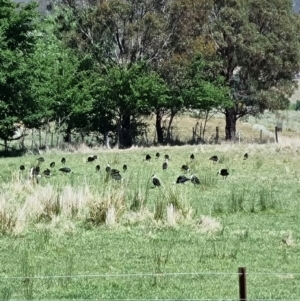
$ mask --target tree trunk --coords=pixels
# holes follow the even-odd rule
[[[225,131],[226,135],[226,140],[233,140],[235,139],[236,131],[236,125],[237,117],[234,108],[229,108],[231,109],[226,109],[225,115],[226,121]]]
[[[156,115],[156,124],[157,140],[158,144],[163,144],[164,140],[163,142],[163,129],[161,125],[162,120],[161,111],[158,109],[157,108]]]
[[[173,120],[177,112],[171,112],[171,113],[168,126],[167,133],[167,143],[170,143],[171,137],[171,128]]]
[[[130,148],[132,145],[131,125],[130,115],[128,114],[129,115],[125,114],[127,115],[122,115],[121,126],[121,128],[119,132],[119,136],[120,148]]]
[[[65,134],[63,138],[64,138],[64,142],[67,143],[71,143],[71,128],[68,126],[65,132]]]
[[[4,147],[4,153],[7,154],[8,152],[8,140],[6,139],[4,139],[4,145],[5,149]]]

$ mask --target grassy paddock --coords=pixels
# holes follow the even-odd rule
[[[52,160],[57,162],[50,178],[42,177],[38,185],[34,185],[28,178],[28,170],[37,157],[31,156],[0,159],[1,174],[0,215],[0,299],[115,299],[164,298],[168,299],[209,298],[237,298],[238,291],[237,270],[238,266],[246,266],[248,273],[248,294],[250,298],[298,298],[300,294],[300,277],[297,265],[299,261],[300,182],[300,140],[282,137],[280,144],[250,145],[227,144],[211,146],[175,147],[150,148],[146,149],[136,148],[126,151],[89,151],[83,149],[71,154],[52,152],[44,154],[45,161],[41,169],[47,168]],[[196,188],[191,182],[184,185],[174,185],[182,164],[188,164],[202,184]],[[124,181],[120,183],[107,178],[104,170],[107,162],[121,171]],[[62,175],[59,171],[61,156],[67,157],[67,165],[75,172],[70,175]],[[143,276],[109,277],[76,277],[83,275],[132,274],[147,273]],[[227,181],[216,175],[219,168],[228,168],[230,174]],[[226,274],[173,275],[161,276],[162,273],[194,273],[222,272]],[[154,189],[150,178],[156,172],[163,186]],[[163,156],[167,152],[170,156],[169,167],[166,173],[162,171]],[[98,161],[86,164],[87,155],[98,154]],[[207,159],[214,154],[220,156],[220,163],[214,164]],[[70,278],[42,278],[47,275],[74,275]],[[21,174],[18,169],[20,164],[25,164],[27,172]],[[148,152],[152,157],[151,162],[142,162]],[[195,153],[196,160],[190,164],[189,157],[191,153]],[[96,173],[95,164],[101,164],[101,173]],[[122,173],[122,166],[125,162],[129,169]],[[249,154],[249,160],[242,160],[245,152]],[[162,155],[159,159],[154,159],[157,151]],[[263,276],[262,272],[279,272]]]

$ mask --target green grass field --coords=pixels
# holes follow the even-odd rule
[[[299,243],[300,239],[299,223],[300,219],[300,182],[299,140],[294,143],[285,141],[285,144],[195,146],[103,151],[92,151],[88,154],[79,151],[73,154],[49,152],[43,155],[45,159],[41,169],[46,169],[53,160],[57,163],[50,178],[42,177],[38,185],[34,185],[28,178],[28,170],[37,157],[1,158],[0,231],[0,300],[48,299],[219,299],[238,299],[238,267],[246,266],[248,274],[247,278],[248,296],[252,299],[295,299],[300,297]],[[187,164],[200,179],[202,185],[196,187],[190,182],[183,185],[174,185],[182,164]],[[105,169],[107,162],[121,171],[124,181],[120,183],[106,177]],[[64,156],[67,160],[67,165],[75,174],[65,175],[59,173],[60,159]],[[155,172],[163,184],[161,188],[153,188],[151,177]],[[163,154],[170,154],[168,171],[162,172]],[[220,168],[228,168],[230,174],[226,180],[216,174]],[[87,155],[98,154],[98,160],[92,164],[86,163]],[[214,154],[220,156],[220,163],[214,164],[207,159]],[[152,157],[151,162],[142,162],[148,152]],[[23,175],[19,171],[20,164],[24,164],[27,170]],[[188,159],[191,153],[195,154],[196,160],[191,164]],[[101,173],[95,173],[95,164],[101,164]],[[122,173],[122,167],[125,162],[129,169]],[[245,152],[249,154],[249,160],[242,160]],[[157,151],[162,155],[159,159],[154,159]],[[50,277],[46,276],[74,276],[70,277]]]

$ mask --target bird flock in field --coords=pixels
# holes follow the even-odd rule
[[[38,183],[41,176],[50,177],[51,175],[51,171],[55,168],[56,164],[54,161],[50,163],[49,167],[41,171],[41,166],[46,160],[42,157],[38,157],[36,165],[30,168],[29,177],[37,183]],[[189,181],[195,185],[200,185],[200,181],[198,177],[192,173],[188,165],[184,164],[181,167],[181,171],[186,174],[191,173],[190,178],[185,175],[179,175],[174,183],[175,184],[183,184]],[[111,167],[109,163],[108,163],[105,169],[106,175],[117,181],[123,181],[123,177],[121,175],[119,170]],[[64,174],[69,174],[74,172],[70,168],[65,166],[66,163],[66,158],[63,157],[60,164],[65,165],[57,170]],[[163,172],[167,171],[170,158],[168,154],[164,154],[164,161],[162,164],[162,168]],[[159,179],[155,173],[151,176],[153,187],[160,187],[161,183]],[[225,180],[229,175],[228,170],[223,168],[216,175],[221,175]],[[98,159],[97,155],[87,157],[86,163],[94,162]],[[208,159],[215,164],[219,162],[219,156],[213,155]],[[143,160],[143,161],[150,162],[151,160],[151,155],[147,154]],[[95,167],[95,172],[100,172],[101,168],[98,163]],[[190,162],[193,162],[195,159],[195,155],[191,153],[190,158]],[[21,164],[20,168],[20,172],[25,172],[25,166]],[[123,166],[123,172],[126,172],[128,168],[125,163]],[[155,155],[156,160],[160,158],[160,154],[158,151]],[[244,160],[248,159],[248,153],[244,153]]]

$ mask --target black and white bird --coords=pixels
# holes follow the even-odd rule
[[[208,159],[214,162],[215,163],[217,163],[219,160],[218,156],[214,155],[215,156],[212,156]]]
[[[188,166],[186,165],[182,165],[181,170],[185,172],[189,172],[190,170]]]
[[[108,162],[106,169],[105,169],[107,173],[112,174],[121,172],[119,170],[115,169],[113,169],[111,168],[109,163]]]
[[[90,156],[87,158],[87,162],[92,162],[96,160],[98,158],[97,155],[93,155],[95,156]]]
[[[248,159],[248,153],[245,153],[244,156],[244,160]]]
[[[111,173],[111,178],[117,181],[122,181],[123,179],[120,173],[118,172],[113,172],[115,173]]]
[[[176,184],[183,184],[188,181],[190,181],[190,179],[183,175],[181,175],[177,177]]]
[[[36,160],[40,163],[45,162],[45,159],[42,157],[40,157]]]
[[[96,165],[95,169],[97,173],[98,172],[100,171],[100,165]]]
[[[156,160],[157,159],[160,157],[160,153],[158,151],[155,156],[156,156]]]
[[[34,167],[31,167],[30,172],[30,179],[34,180],[32,181],[35,182],[37,185],[39,182],[39,178],[41,177],[40,172],[40,167],[38,166]]]
[[[65,165],[66,163],[66,159],[64,157],[61,159],[61,163]]]
[[[153,176],[152,174],[152,182],[155,187],[160,187],[161,185],[160,181],[157,177],[155,173]]]
[[[217,175],[220,175],[224,178],[222,179],[226,179],[229,174],[228,170],[226,169],[220,169],[222,170],[218,171]]]
[[[200,185],[200,181],[198,177],[192,174],[191,177],[191,182],[195,185]]]
[[[66,167],[63,167],[58,170],[64,173],[64,174],[73,173],[73,172],[70,168]]]
[[[123,171],[126,172],[127,170],[127,165],[125,163],[123,166]]]
[[[162,165],[163,172],[164,171],[166,171],[168,167],[168,159],[165,159],[165,161]]]
[[[193,161],[195,158],[194,154],[191,154],[190,156],[190,160]]]
[[[22,173],[25,169],[25,166],[24,165],[20,165],[20,168],[19,168]]]
[[[111,168],[109,163],[108,163],[105,169],[106,172],[109,173],[111,172]]]
[[[148,161],[148,163],[151,159],[151,157],[148,153],[143,161]]]
[[[54,168],[55,166],[55,162],[51,162],[50,164],[50,168]]]
[[[31,167],[30,172],[30,178],[37,178],[35,177],[39,176],[40,171],[40,167],[38,166],[34,167]]]
[[[120,173],[120,171],[116,169],[111,169],[110,172],[110,174],[116,174]]]
[[[51,176],[51,172],[50,169],[47,168],[47,169],[43,171],[43,174],[48,177]]]
[[[165,154],[164,158],[168,160],[170,159],[168,154]]]

